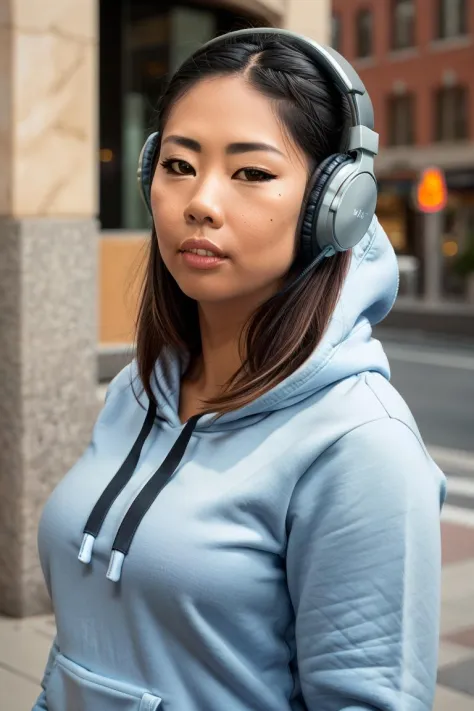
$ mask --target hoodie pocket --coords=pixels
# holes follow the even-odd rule
[[[46,698],[48,711],[157,711],[161,703],[161,698],[147,691],[123,682],[98,675],[73,662],[60,653],[56,657],[55,663],[48,681],[46,691]]]

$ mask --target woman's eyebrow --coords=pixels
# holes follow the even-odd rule
[[[256,151],[263,151],[272,152],[276,153],[280,155],[284,155],[281,151],[274,146],[273,145],[261,142],[240,142],[234,143],[228,145],[226,149],[226,153],[232,155]]]
[[[272,145],[262,142],[236,142],[229,144],[226,148],[226,153],[229,155],[235,155],[249,152],[262,151],[276,153],[283,156],[284,155],[279,149]],[[198,153],[202,151],[202,147],[200,143],[194,139],[188,137],[177,135],[170,135],[164,139],[163,144],[169,143],[173,143],[189,149]]]
[[[176,135],[170,135],[163,140],[163,145],[167,143],[173,143],[189,149],[195,152],[199,153],[202,149],[201,144],[197,141],[193,139],[187,137]]]

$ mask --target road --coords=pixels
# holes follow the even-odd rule
[[[402,395],[412,410],[424,439],[433,456],[448,477],[448,499],[444,514],[445,520],[474,527],[474,345],[456,344],[428,339],[410,339],[406,334],[386,333],[381,331],[376,334],[382,342],[390,361],[392,373],[392,383]]]
[[[411,342],[395,341],[393,336],[386,340],[379,333],[390,360],[392,371],[392,382],[405,398],[416,417],[424,438],[429,443],[448,448],[469,451],[474,454],[474,347],[452,346],[429,342]]]

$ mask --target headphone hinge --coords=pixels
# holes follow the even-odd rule
[[[350,128],[349,133],[348,148],[347,150],[349,153],[353,151],[362,151],[373,155],[377,155],[379,146],[379,136],[376,132],[364,125],[358,125]]]

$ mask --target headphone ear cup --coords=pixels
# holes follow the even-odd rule
[[[156,160],[158,151],[159,141],[159,133],[155,132],[150,135],[146,141],[141,151],[138,163],[137,177],[139,189],[146,206],[150,214],[152,214],[151,201],[151,188]]]
[[[334,154],[321,162],[310,179],[302,217],[300,225],[300,245],[301,255],[305,264],[308,264],[316,258],[323,248],[319,245],[316,227],[320,204],[326,188],[334,175],[342,165],[354,163],[352,158],[346,154]]]

